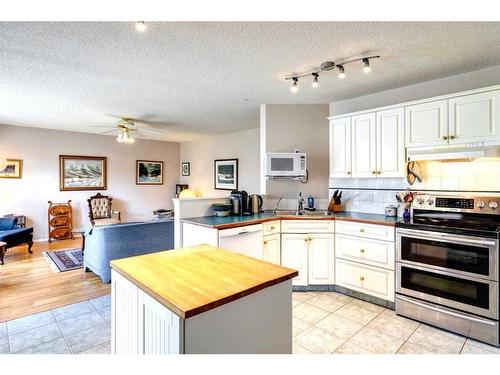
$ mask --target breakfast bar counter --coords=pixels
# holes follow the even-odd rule
[[[291,279],[299,273],[294,270],[207,245],[201,245],[188,248],[167,251],[112,261],[112,352],[117,354],[206,353],[292,353],[292,288]]]

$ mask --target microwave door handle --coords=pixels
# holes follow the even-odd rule
[[[491,321],[473,317],[468,315],[465,315],[442,309],[429,304],[417,301],[413,299],[410,299],[400,295],[398,295],[397,298],[409,303],[437,312],[455,317],[475,322],[483,324],[491,325],[491,326],[495,327],[497,323]]]

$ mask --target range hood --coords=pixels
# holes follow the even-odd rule
[[[437,147],[420,147],[407,149],[407,161],[420,161],[431,160],[435,161],[444,160],[455,160],[474,159],[482,157],[500,157],[500,145],[486,145],[481,142],[477,143],[473,143],[461,145],[457,145]]]

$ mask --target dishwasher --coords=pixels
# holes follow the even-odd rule
[[[258,224],[254,225],[250,225],[242,227],[220,230],[219,231],[219,247],[221,248],[239,253],[262,260],[263,258],[263,228],[262,224]]]

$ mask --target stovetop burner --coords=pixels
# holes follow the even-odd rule
[[[422,230],[437,231],[449,233],[488,237],[500,238],[500,209],[497,214],[496,202],[497,198],[480,197],[470,198],[443,197],[439,196],[423,195],[417,195],[413,209],[413,215],[409,220],[396,222],[396,226],[406,228]]]

